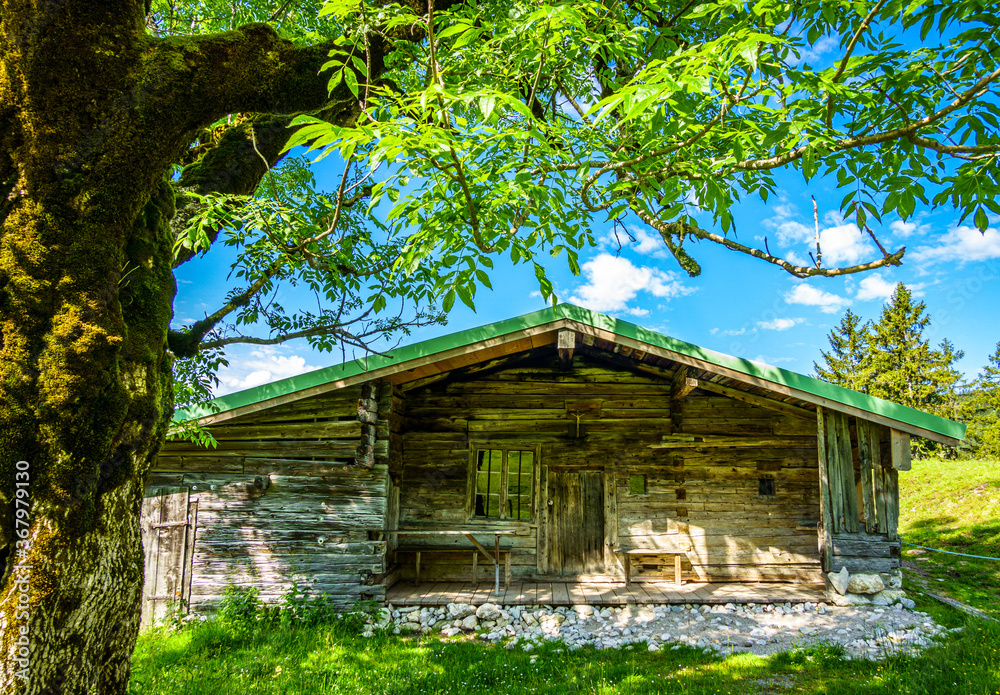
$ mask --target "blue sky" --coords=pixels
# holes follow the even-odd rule
[[[581,255],[582,275],[575,278],[560,259],[552,259],[547,268],[559,298],[627,320],[689,342],[808,374],[828,344],[827,335],[849,307],[864,318],[875,318],[897,282],[905,282],[926,305],[932,322],[926,334],[935,343],[946,337],[967,354],[959,366],[970,378],[980,370],[1000,339],[997,307],[1000,303],[1000,233],[995,219],[985,236],[970,227],[956,224],[958,215],[951,209],[920,210],[912,222],[887,220],[879,235],[887,248],[908,247],[902,266],[847,277],[798,280],[776,267],[705,242],[691,248],[704,269],[700,278],[687,278],[651,231],[637,223],[627,225],[635,240],[620,234],[621,250],[609,224],[594,229],[601,244]],[[737,238],[757,246],[765,235],[772,251],[802,259],[814,245],[812,194],[818,199],[824,261],[831,265],[864,262],[878,257],[875,246],[836,213],[840,193],[819,181],[808,187],[791,177],[778,200],[748,202],[737,208]],[[416,330],[405,342],[412,342],[537,310],[544,307],[531,266],[514,267],[500,259],[491,280],[496,292],[482,287],[477,295],[477,313],[457,302],[446,325]],[[220,374],[222,385],[218,395],[341,362],[340,353],[319,353],[302,340],[271,347],[235,346],[229,351],[231,366]],[[220,306],[229,286],[227,261],[220,253],[181,267],[174,324],[202,316]]]

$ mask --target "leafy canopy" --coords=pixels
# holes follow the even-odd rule
[[[920,204],[951,204],[985,230],[988,211],[1000,213],[996,200],[997,104],[990,90],[998,72],[994,7],[979,2],[738,2],[571,2],[458,4],[421,14],[407,6],[362,0],[328,0],[321,12],[346,28],[328,64],[331,88],[347,83],[362,108],[354,127],[336,126],[308,116],[288,147],[308,143],[320,159],[333,153],[367,172],[379,172],[369,205],[392,204],[385,220],[391,236],[407,240],[393,270],[409,274],[430,261],[442,273],[428,288],[448,309],[456,296],[471,307],[476,285],[492,254],[507,254],[513,262],[535,262],[543,294],[552,293],[536,254],[564,255],[575,273],[581,248],[593,243],[592,224],[633,214],[659,232],[681,266],[694,276],[701,268],[690,252],[693,240],[707,240],[770,261],[799,276],[840,274],[899,262],[904,251],[882,249],[882,259],[847,269],[824,267],[818,245],[811,266],[798,266],[736,241],[732,206],[747,195],[766,200],[777,190],[776,173],[790,171],[804,179],[830,175],[845,192],[841,208],[875,239],[871,226],[892,211],[907,220]],[[365,72],[373,28],[385,35],[413,25],[425,27],[426,39],[400,52],[388,75],[368,82]],[[837,58],[823,61],[810,55],[810,46],[832,40],[840,45]],[[723,234],[699,228],[690,214],[693,208],[708,210]]]

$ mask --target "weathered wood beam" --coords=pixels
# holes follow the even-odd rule
[[[826,421],[830,413],[820,406],[817,410],[817,443],[820,495],[820,503],[821,521],[818,540],[821,559],[821,566],[824,571],[832,571],[833,544],[832,540],[833,530],[833,521],[831,492],[831,483],[827,455],[828,447],[826,439],[827,430]]]
[[[784,414],[804,419],[814,420],[816,416],[815,409],[802,408],[774,399],[744,391],[705,380],[700,380],[697,387],[702,390],[725,396],[736,400]]]
[[[557,341],[558,354],[562,365],[565,369],[571,364],[576,343],[576,335],[575,331],[566,329],[558,330]]]
[[[653,377],[671,382],[675,375],[675,370],[655,366],[639,361],[635,354],[631,357],[624,357],[618,354],[593,347],[593,336],[583,335],[582,344],[578,345],[576,351],[578,353],[632,372]],[[590,343],[586,342],[589,337]]]
[[[866,531],[870,533],[875,533],[878,527],[876,515],[876,509],[874,487],[874,475],[875,467],[880,465],[879,460],[879,441],[877,429],[878,426],[871,422],[858,419],[856,423],[862,484],[863,507]]]
[[[362,390],[362,396],[358,402],[358,412],[357,419],[361,424],[361,431],[355,457],[355,463],[362,468],[370,469],[374,466],[377,432],[376,424],[378,419],[377,385],[374,380],[363,385]]]
[[[728,448],[774,446],[813,447],[813,438],[742,437],[734,437],[718,435],[668,434],[662,436],[663,442],[648,445],[648,448],[659,449],[704,448],[711,448],[715,447]]]
[[[699,381],[689,376],[689,370],[685,367],[680,369],[676,372],[672,381],[670,395],[672,408],[695,389],[699,387]]]
[[[437,383],[469,378],[474,376],[483,377],[504,369],[511,368],[538,357],[547,348],[538,348],[499,357],[463,367],[443,371],[412,381],[399,385],[400,391],[404,393]]]
[[[911,459],[910,434],[891,428],[890,439],[891,437],[891,453],[892,467],[897,470],[906,471],[911,470]]]

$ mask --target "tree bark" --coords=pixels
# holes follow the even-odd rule
[[[167,177],[199,130],[230,113],[262,113],[279,120],[349,102],[346,88],[330,96],[319,66],[327,59],[328,47],[297,48],[261,24],[202,38],[157,40],[145,35],[141,1],[5,0],[0,11],[0,250],[0,692],[124,694],[139,621],[143,566],[138,517],[147,471],[164,437],[172,411],[171,356],[166,345],[174,295],[172,219],[176,211],[175,192]],[[202,173],[236,167],[245,176],[211,179],[218,190],[255,188],[264,170],[236,152],[201,165]],[[26,520],[17,517],[30,504]]]

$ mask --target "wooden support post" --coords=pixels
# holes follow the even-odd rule
[[[874,467],[873,475],[874,483],[874,499],[876,519],[876,532],[882,534],[888,534],[886,487],[886,479],[887,469],[878,462]]]
[[[832,571],[832,558],[833,554],[832,533],[833,525],[831,503],[831,485],[827,455],[827,433],[826,420],[829,413],[819,406],[817,410],[817,441],[820,496],[820,503],[821,521],[819,525],[819,535],[818,539],[822,571]]]
[[[908,471],[911,470],[911,461],[910,438],[909,434],[892,429],[890,433],[891,443],[891,453],[892,467],[896,470]]]
[[[416,550],[415,555],[416,559],[415,570],[415,583],[418,584],[420,583],[421,555],[421,552]]]
[[[500,538],[499,534],[495,534],[495,587],[494,591],[499,593],[499,585],[500,567],[499,563],[500,555]]]
[[[509,588],[511,583],[511,557],[512,553],[509,548],[505,556],[504,570],[505,582],[505,588]]]
[[[674,554],[675,568],[675,584],[680,585],[682,584],[682,578],[681,571],[682,567],[681,554]]]
[[[629,554],[625,552],[624,556],[625,574],[625,583],[626,587],[631,586],[631,558]]]
[[[478,579],[478,557],[479,553],[478,550],[473,550],[472,567],[472,580],[473,584],[476,584]]]
[[[839,461],[841,468],[841,482],[843,486],[844,508],[844,527],[848,533],[857,533],[861,530],[860,519],[860,513],[854,469],[854,462],[848,418],[846,414],[838,413],[838,442],[840,449]]]
[[[887,534],[889,540],[893,541],[897,539],[899,510],[898,472],[895,468],[885,469],[886,514]]]
[[[868,421],[857,419],[856,423],[859,449],[864,517],[866,532],[872,534],[877,532],[877,522],[874,485],[875,467],[880,465],[878,450],[879,446],[878,435],[875,424]]]

